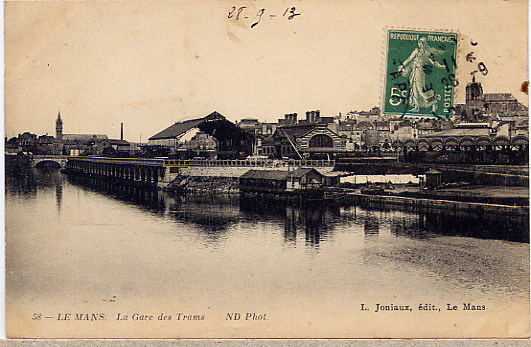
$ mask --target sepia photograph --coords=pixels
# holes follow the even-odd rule
[[[193,339],[302,338],[530,338],[528,63],[528,2],[524,0],[449,0],[442,2],[414,0],[318,0],[8,1],[4,2],[5,100],[5,203],[6,329],[8,338],[189,338]]]

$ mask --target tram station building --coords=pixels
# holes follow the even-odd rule
[[[209,158],[226,159],[243,159],[253,153],[254,135],[242,129],[231,122],[218,112],[215,111],[204,117],[178,122],[177,122],[149,138],[148,143],[149,146],[159,146],[169,148],[172,155],[184,155],[194,153],[202,155]]]

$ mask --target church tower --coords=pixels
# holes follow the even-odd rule
[[[60,112],[59,110],[58,115],[58,116],[56,120],[56,140],[58,141],[62,141],[63,129],[63,123],[61,119]]]
[[[481,85],[482,84],[475,81],[475,76],[473,76],[473,78],[472,83],[467,84],[466,89],[466,102],[468,105],[469,101],[477,100],[481,99],[483,94],[483,90]]]
[[[483,91],[481,83],[475,81],[475,76],[473,75],[472,82],[467,84],[466,89],[466,101],[465,105],[466,115],[466,120],[470,122],[477,122],[483,113]]]

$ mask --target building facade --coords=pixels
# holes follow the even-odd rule
[[[517,123],[520,121],[528,119],[528,107],[519,102],[511,93],[484,93],[482,85],[473,78],[472,82],[466,85],[466,99],[465,104],[457,104],[455,110],[455,115],[461,122],[479,122],[491,120],[498,120]]]
[[[180,155],[179,153],[189,150],[193,150],[195,146],[206,146],[210,151],[214,145],[216,149],[211,156],[220,159],[226,159],[245,158],[253,153],[253,147],[255,143],[255,136],[251,133],[237,126],[233,123],[229,121],[222,115],[215,111],[204,117],[176,123],[149,138],[148,143],[149,146],[156,146],[165,147],[170,149],[170,155]]]

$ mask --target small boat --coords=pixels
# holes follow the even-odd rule
[[[372,195],[385,195],[386,193],[383,187],[375,185],[373,185],[361,189],[361,193],[363,194]]]

